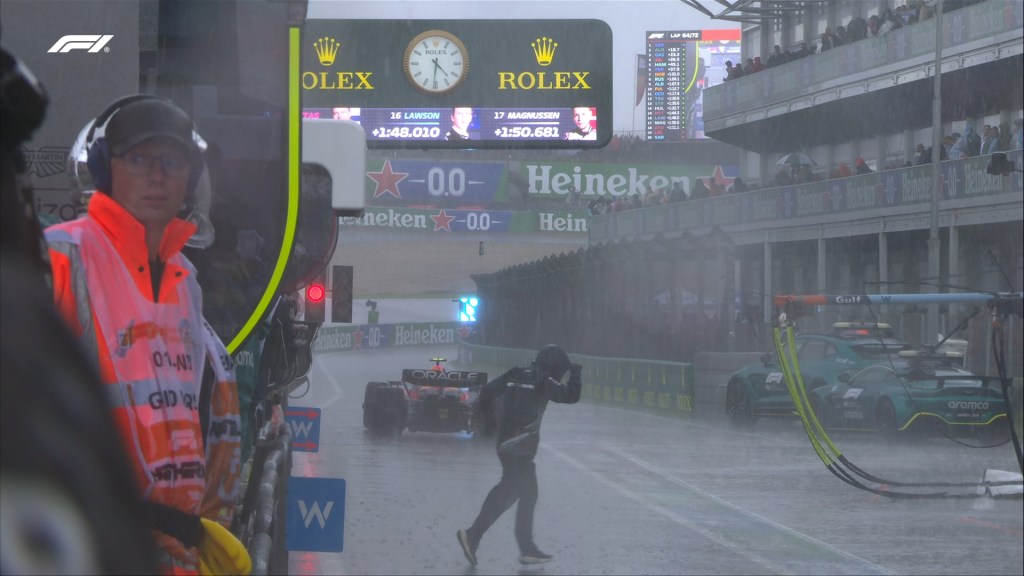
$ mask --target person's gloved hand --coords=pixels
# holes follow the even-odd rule
[[[225,576],[233,575],[247,576],[251,573],[252,563],[248,552],[242,543],[231,532],[215,521],[204,518],[201,519],[203,533],[198,548],[200,559],[200,574],[206,576],[210,575]]]

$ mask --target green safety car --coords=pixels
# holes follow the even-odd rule
[[[911,347],[909,343],[896,337],[889,325],[880,323],[863,323],[844,322],[834,324],[832,334],[805,333],[795,336],[796,354],[805,388],[809,391],[838,382],[841,374],[876,364],[888,364],[892,356]],[[761,416],[795,416],[796,412],[778,360],[774,353],[765,353],[760,363],[742,368],[731,375],[726,389],[726,412],[731,423],[740,427],[752,425]],[[788,358],[790,354],[787,349],[785,353]]]
[[[999,441],[1009,438],[1005,403],[997,377],[975,375],[957,365],[963,359],[959,354],[927,355],[916,352],[904,352],[891,362],[867,367],[840,375],[838,382],[819,387],[808,393],[810,404],[822,425],[830,429],[876,430],[890,439],[909,430],[940,431],[946,435],[975,436],[987,441]]]

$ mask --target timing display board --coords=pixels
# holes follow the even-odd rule
[[[658,142],[674,142],[703,137],[703,89],[721,80],[718,75],[724,76],[724,56],[730,57],[734,54],[738,64],[741,33],[740,29],[720,29],[716,30],[666,31],[647,32],[646,43],[647,70],[646,87],[646,140]]]
[[[314,118],[342,118],[355,120],[364,127],[369,148],[594,148],[606,145],[612,134],[612,33],[606,22],[589,20],[308,20],[303,33],[302,76],[303,116]]]

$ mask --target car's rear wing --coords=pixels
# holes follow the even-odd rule
[[[481,386],[487,382],[487,373],[474,371],[440,371],[428,369],[403,369],[402,376],[403,382],[411,385],[468,388]]]

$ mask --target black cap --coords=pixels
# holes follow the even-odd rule
[[[168,137],[179,142],[191,153],[196,151],[197,147],[193,139],[193,125],[189,116],[182,110],[168,101],[157,98],[149,98],[131,102],[116,111],[104,131],[104,136],[113,155],[119,155],[148,139],[160,136]]]

